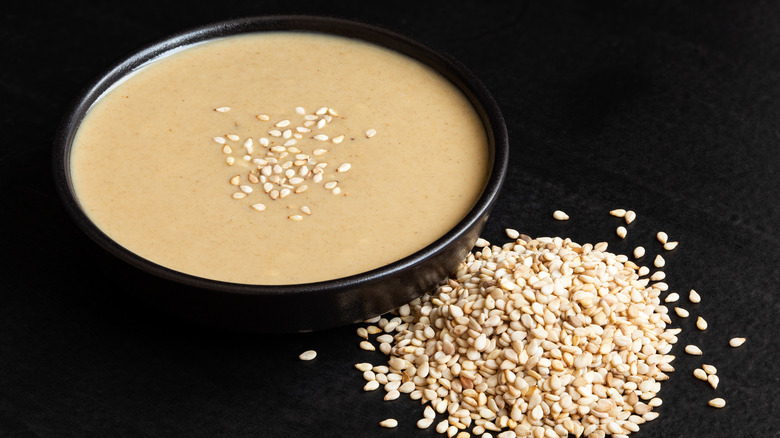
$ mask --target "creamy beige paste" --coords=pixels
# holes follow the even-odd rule
[[[426,66],[401,54],[356,40],[308,33],[271,32],[219,39],[203,43],[152,62],[107,93],[91,109],[76,134],[70,165],[77,197],[90,219],[117,243],[158,264],[200,277],[246,284],[292,284],[333,279],[367,271],[411,255],[443,235],[465,216],[481,193],[488,170],[488,149],[485,129],[473,107],[455,86]],[[266,194],[263,182],[272,184],[273,190]],[[331,109],[330,113],[316,114],[320,108]],[[262,203],[263,212],[251,207]],[[302,184],[309,189],[295,193]],[[315,172],[318,163],[328,165]]]

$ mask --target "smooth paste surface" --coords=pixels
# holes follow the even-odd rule
[[[152,62],[107,93],[91,109],[77,132],[70,160],[76,196],[91,220],[120,245],[160,265],[201,277],[247,284],[292,284],[340,278],[380,267],[416,252],[443,235],[465,216],[481,193],[488,170],[488,149],[485,129],[470,103],[450,82],[417,61],[384,48],[347,38],[295,32],[271,32],[224,38],[197,45]],[[228,182],[235,174],[244,177],[257,166],[243,159],[242,142],[253,137],[255,157],[266,153],[257,141],[262,136],[280,145],[282,139],[267,134],[275,122],[288,119],[293,129],[304,121],[294,108],[301,106],[311,113],[324,106],[336,109],[339,115],[321,129],[314,127],[296,145],[303,152],[326,147],[329,153],[312,159],[329,164],[322,184],[308,183],[308,191],[272,201],[257,183],[245,199],[232,199],[237,188]],[[241,140],[228,142],[236,163],[228,167],[223,149],[213,138],[237,135]],[[346,135],[341,144],[311,139],[314,134]],[[337,179],[342,192],[336,195],[322,187],[324,182]],[[297,222],[288,218],[305,205],[313,212]],[[334,171],[342,163],[351,163],[349,172]],[[265,212],[250,208],[253,203],[266,204]],[[260,113],[270,115],[271,121],[257,120]],[[378,133],[369,139],[364,132],[373,128]],[[214,111],[229,106],[228,112]]]

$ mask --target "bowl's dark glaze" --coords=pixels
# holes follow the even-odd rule
[[[399,307],[433,288],[455,269],[471,250],[485,223],[505,178],[508,160],[508,141],[505,123],[497,104],[482,83],[460,63],[413,40],[386,30],[357,22],[324,17],[296,16],[270,16],[240,19],[209,25],[176,35],[139,51],[112,68],[87,88],[64,119],[55,140],[54,165],[57,188],[68,211],[78,225],[102,250],[97,260],[106,263],[122,289],[156,307],[198,323],[242,331],[287,332],[323,329],[357,322]],[[236,284],[201,278],[171,270],[142,258],[123,248],[98,229],[83,212],[74,196],[69,170],[72,142],[79,124],[93,103],[114,83],[139,66],[174,49],[215,38],[245,33],[276,30],[318,32],[360,39],[395,50],[430,66],[456,85],[474,105],[484,124],[488,135],[491,168],[483,193],[467,216],[447,234],[418,252],[386,266],[365,273],[331,281],[283,286],[271,286]]]

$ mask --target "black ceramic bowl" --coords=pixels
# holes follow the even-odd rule
[[[470,251],[483,227],[504,180],[508,159],[508,143],[505,123],[497,105],[482,83],[460,63],[411,39],[377,27],[340,19],[304,16],[268,16],[221,22],[178,34],[140,50],[106,72],[87,88],[64,119],[56,138],[54,162],[57,186],[66,207],[77,224],[97,245],[95,249],[104,253],[96,259],[109,264],[116,279],[116,286],[156,307],[198,323],[241,331],[284,332],[316,330],[354,323],[392,310],[431,290],[451,273]],[[452,82],[465,94],[480,115],[488,136],[490,152],[490,171],[481,196],[466,217],[445,235],[418,252],[383,267],[354,276],[316,283],[274,286],[237,284],[196,277],[169,269],[142,258],[124,248],[105,235],[83,212],[74,193],[70,173],[70,154],[75,133],[91,105],[112,85],[140,66],[173,50],[210,39],[238,34],[281,30],[290,30],[331,34],[364,40],[397,51],[430,66]]]

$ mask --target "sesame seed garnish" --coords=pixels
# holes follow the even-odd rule
[[[226,143],[226,139],[218,136],[213,138],[214,141],[219,144],[224,144]]]
[[[229,181],[231,185],[238,186],[240,183],[240,175],[235,175]]]
[[[569,218],[569,216],[564,212],[560,210],[555,210],[553,214],[553,218],[561,221],[570,219]]]
[[[696,325],[698,329],[703,331],[707,329],[708,325],[706,321],[703,317],[700,316],[697,318]]]
[[[300,360],[307,361],[313,360],[317,356],[317,352],[314,350],[307,350],[300,354],[299,357]]]
[[[311,215],[311,211],[309,207],[305,205],[300,207],[301,212],[302,212],[308,215]]]
[[[377,131],[376,130],[372,128],[373,129],[369,129],[365,132],[365,136],[368,138],[370,138],[376,135]]]
[[[636,259],[643,257],[645,254],[645,250],[642,246],[638,246],[634,249],[633,254]]]
[[[619,226],[616,230],[616,233],[621,239],[626,237],[627,233],[627,229],[624,227],[623,226]]]
[[[246,193],[242,192],[236,192],[232,194],[232,198],[235,199],[242,199],[246,197],[247,196]]]
[[[223,113],[229,112],[231,108],[229,107],[217,107],[219,108],[215,108],[215,111]]]
[[[688,345],[684,348],[685,352],[691,355],[701,355],[703,354],[701,350],[698,346],[692,345]]]
[[[707,364],[703,364],[702,367],[702,368],[707,374],[712,375],[716,374],[717,372],[717,370],[715,366]]]
[[[318,156],[324,155],[324,154],[328,152],[328,151],[329,150],[320,148],[318,149],[314,149],[313,154],[313,155]]]
[[[270,143],[268,139],[264,137],[260,137],[258,140],[259,143],[264,147],[270,146],[269,145]]]
[[[665,261],[663,257],[660,254],[656,256],[653,263],[655,267],[660,268],[661,268],[665,265]]]
[[[262,121],[269,121],[271,117],[265,114],[259,114],[261,115],[257,115],[256,118]]]
[[[238,187],[241,191],[247,194],[251,193],[253,190],[251,186],[247,185],[242,185]]]
[[[301,185],[294,189],[294,193],[301,193],[307,190],[309,186],[305,185]]]
[[[672,242],[668,242],[663,245],[663,248],[668,251],[675,249],[678,246],[679,242],[674,241]]]
[[[229,134],[225,136],[232,141],[239,141],[241,137],[235,134]]]
[[[303,115],[307,114],[304,108],[299,106],[300,107],[296,107],[295,110],[296,114]]]
[[[629,224],[633,222],[636,218],[636,214],[634,211],[630,210],[629,210],[625,212],[624,218],[626,223]]]
[[[292,215],[288,217],[288,218],[294,221],[299,221],[303,220],[303,216],[299,215]]]
[[[376,349],[374,345],[371,342],[367,341],[361,341],[359,345],[361,349],[368,351],[375,351]]]
[[[663,244],[667,243],[668,239],[668,234],[662,231],[659,231],[656,236],[658,241]]]
[[[222,151],[224,154],[228,154],[232,153],[232,149],[229,145],[225,144],[222,149]]]
[[[328,123],[327,119],[323,119],[325,118],[318,120],[316,124],[317,128],[320,129],[324,128],[327,123]]]
[[[742,337],[737,337],[730,339],[729,344],[731,347],[735,348],[739,347],[745,343],[746,342],[746,338]]]
[[[693,372],[693,375],[698,379],[703,381],[707,381],[708,374],[704,370],[700,368],[696,368]]]
[[[689,316],[689,312],[685,309],[680,307],[675,307],[674,309],[677,315],[682,318],[686,318]]]
[[[328,107],[321,107],[314,113],[317,115],[323,115],[328,111]]]
[[[330,190],[336,187],[338,183],[337,181],[330,181],[324,184],[324,188]]]
[[[517,230],[509,228],[506,228],[505,231],[506,235],[511,239],[518,239],[520,235],[520,234]]]
[[[623,218],[625,216],[626,212],[626,210],[622,209],[615,209],[610,211],[610,215],[617,217]]]
[[[331,139],[332,143],[336,144],[340,144],[344,139],[345,137],[344,135],[340,135]]]
[[[255,210],[259,211],[263,211],[267,208],[266,207],[264,204],[260,203],[255,203],[257,204],[252,204],[251,207],[252,208]]]
[[[227,157],[226,158],[226,164],[230,166],[232,166],[234,164],[235,160],[235,158],[231,156]]]
[[[270,130],[269,129],[268,134],[274,137],[280,137],[282,136],[282,132],[278,130]]]
[[[290,139],[292,137],[293,133],[291,129],[288,129],[282,132],[282,137],[286,139]]]
[[[336,170],[341,173],[349,171],[351,167],[351,164],[349,163],[344,163],[340,165]]]
[[[708,404],[713,407],[718,408],[722,408],[724,407],[726,403],[724,399],[722,398],[714,398],[709,401]]]
[[[335,187],[331,190],[332,194],[337,195],[341,193],[341,188],[337,186],[338,187]]]
[[[259,183],[260,180],[259,179],[255,174],[251,173],[249,173],[247,177],[250,183],[255,184]]]
[[[312,137],[316,140],[322,141],[326,141],[330,138],[326,135],[322,134],[319,134]]]

